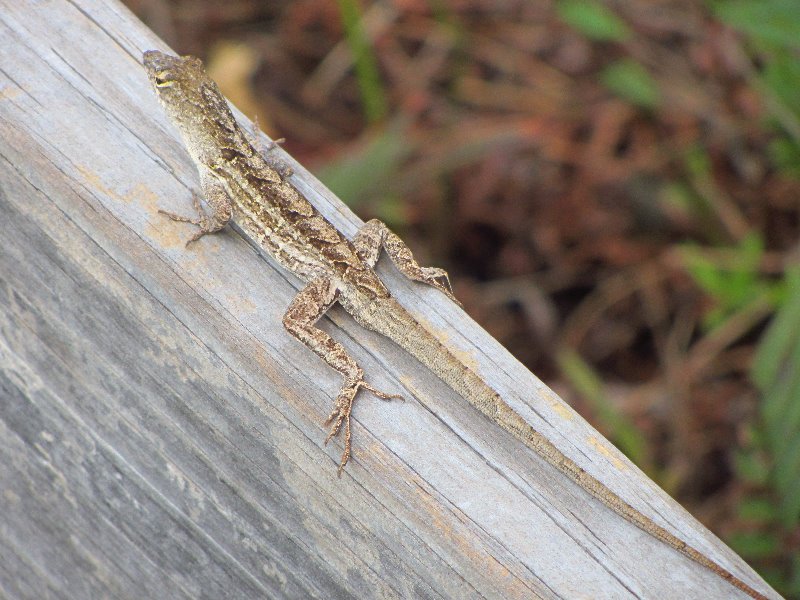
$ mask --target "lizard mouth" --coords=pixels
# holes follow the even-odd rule
[[[143,65],[147,68],[148,72],[152,72],[154,69],[163,68],[167,63],[166,59],[170,58],[169,56],[161,52],[154,50],[149,50],[143,53]]]

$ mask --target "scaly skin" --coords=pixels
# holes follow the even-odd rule
[[[235,120],[215,83],[206,74],[200,60],[193,57],[172,57],[156,51],[144,53],[144,66],[168,117],[178,129],[199,171],[203,194],[214,212],[206,216],[195,199],[198,217],[184,217],[165,212],[170,218],[195,224],[199,228],[187,244],[222,229],[231,219],[283,266],[307,283],[287,309],[283,322],[287,330],[346,378],[334,402],[334,409],[328,420],[332,424],[328,440],[345,424],[345,447],[339,470],[340,475],[350,455],[352,403],[361,387],[383,398],[397,397],[377,390],[365,382],[363,372],[344,348],[313,324],[337,301],[363,326],[387,336],[419,360],[481,412],[623,518],[707,568],[757,600],[768,599],[691,546],[649,519],[572,461],[513,411],[487,383],[434,337],[393,298],[373,269],[381,249],[385,249],[400,271],[410,279],[431,285],[454,299],[446,273],[440,269],[419,266],[404,243],[378,220],[368,221],[351,243],[290,183],[282,170],[264,158],[251,144]]]

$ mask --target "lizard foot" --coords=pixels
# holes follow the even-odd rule
[[[192,197],[198,216],[195,218],[182,216],[159,209],[158,212],[166,216],[175,221],[191,223],[198,227],[198,231],[186,242],[185,247],[207,234],[219,231],[223,225],[220,225],[219,219],[207,216],[202,208],[196,193],[192,190]]]
[[[247,136],[253,147],[258,153],[267,163],[272,168],[277,172],[283,182],[288,179],[293,175],[293,170],[281,160],[274,158],[270,156],[271,151],[284,142],[285,138],[270,141],[265,147],[260,138],[260,129],[258,117],[254,115],[252,137]]]
[[[435,267],[420,267],[418,277],[414,278],[416,281],[427,284],[443,292],[452,300],[460,306],[462,306],[461,302],[455,297],[447,272],[443,269]]]
[[[361,387],[384,400],[397,399],[402,399],[401,395],[389,394],[380,391],[365,382],[363,378],[346,380],[335,400],[334,410],[326,420],[325,425],[332,424],[330,431],[325,440],[325,444],[338,433],[343,423],[345,424],[345,445],[341,461],[338,470],[338,475],[341,476],[342,471],[350,456],[351,450],[351,414],[355,395]]]

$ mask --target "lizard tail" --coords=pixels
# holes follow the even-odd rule
[[[765,596],[681,539],[655,523],[575,463],[540,433],[534,429],[499,396],[479,375],[460,360],[396,301],[392,298],[373,314],[360,314],[356,318],[361,324],[390,338],[412,355],[493,422],[500,426],[602,503],[626,520],[724,579],[756,600],[769,600]]]

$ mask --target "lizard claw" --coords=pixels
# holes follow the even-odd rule
[[[449,298],[461,307],[463,307],[462,303],[455,297],[447,272],[443,269],[436,267],[420,267],[420,276],[417,281],[427,284],[443,292]]]
[[[401,395],[383,393],[361,379],[346,380],[335,400],[334,409],[325,422],[326,425],[333,423],[325,440],[325,444],[338,433],[343,423],[345,424],[345,445],[338,471],[340,477],[344,467],[349,459],[351,451],[351,415],[354,399],[359,388],[364,388],[383,400],[403,399]]]
[[[202,208],[196,193],[192,191],[193,202],[198,215],[196,218],[183,216],[159,209],[158,213],[162,214],[175,221],[188,223],[198,226],[198,231],[185,243],[185,247],[207,234],[216,232],[221,229],[224,223],[221,224],[219,219],[215,217],[209,217]]]

